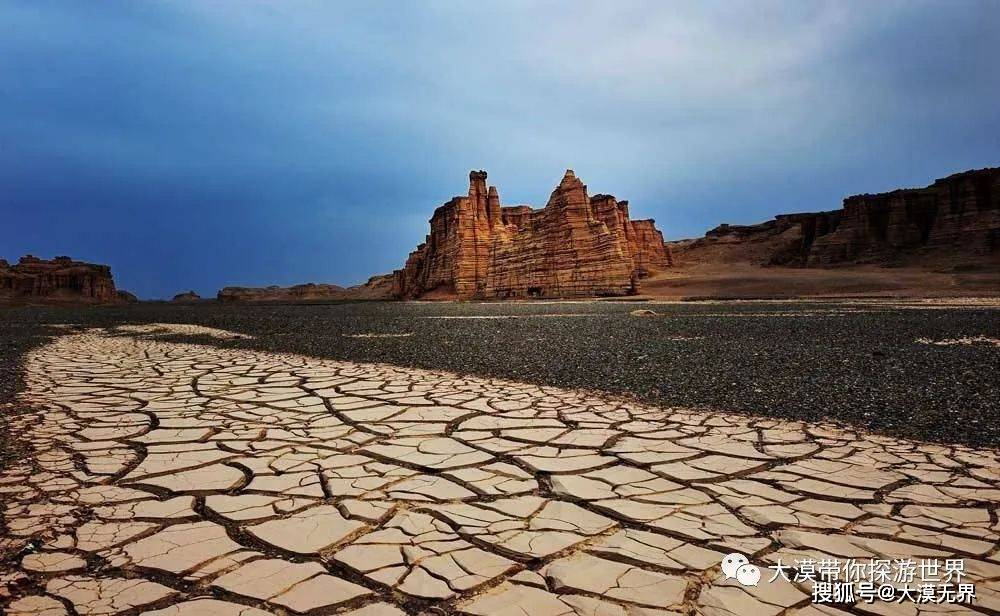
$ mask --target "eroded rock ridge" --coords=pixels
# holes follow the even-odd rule
[[[309,283],[285,287],[274,285],[266,287],[225,287],[218,292],[217,299],[223,302],[290,302],[360,300],[375,299],[389,299],[393,276],[389,274],[372,276],[366,283],[344,288],[338,285]]]
[[[955,174],[939,180],[924,188],[896,190],[888,193],[856,195],[845,199],[842,210],[826,214],[828,233],[818,233],[808,251],[808,263],[818,265],[847,261],[876,259],[898,252],[915,251],[930,252],[935,251],[975,255],[996,252],[1000,245],[1000,168],[988,168]],[[820,224],[816,231],[823,230]]]
[[[854,195],[844,200],[842,209],[822,212],[779,215],[774,220],[755,225],[721,225],[708,232],[704,238],[673,243],[673,248],[686,253],[712,246],[732,245],[733,259],[748,255],[762,265],[793,265],[820,266],[861,263],[883,263],[900,260],[950,260],[972,262],[1000,254],[1000,168],[987,168],[959,173],[938,180],[924,188],[900,189],[885,193]]]

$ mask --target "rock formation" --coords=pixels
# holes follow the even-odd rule
[[[394,276],[391,273],[372,276],[363,284],[352,286],[347,289],[353,299],[374,300],[391,299]]]
[[[811,265],[822,265],[847,261],[864,261],[877,260],[903,252],[979,255],[992,253],[1000,249],[1000,168],[988,168],[955,174],[936,181],[926,188],[896,190],[888,193],[856,195],[844,200],[844,207],[828,225],[828,233],[817,233],[808,252],[807,262]]]
[[[337,285],[308,283],[289,287],[271,286],[261,288],[245,287],[225,287],[217,293],[217,300],[224,302],[284,302],[307,301],[333,301],[387,299],[391,298],[392,275],[372,276],[366,283],[345,288]]]
[[[282,287],[275,285],[261,288],[247,287],[225,287],[218,292],[217,299],[224,302],[284,301],[292,301],[330,299],[342,299],[345,288],[337,285],[308,283],[289,287]]]
[[[630,221],[627,202],[606,194],[588,197],[586,186],[568,170],[541,211],[526,205],[502,207],[496,187],[486,185],[486,171],[471,171],[469,195],[456,197],[434,211],[426,241],[410,254],[403,269],[394,272],[392,295],[401,298],[417,298],[428,294],[462,298],[559,297],[632,294],[638,291],[639,279],[670,265],[670,256],[652,220]]]
[[[39,300],[44,301],[79,301],[91,303],[111,303],[120,301],[109,266],[75,261],[63,255],[51,260],[44,260],[28,255],[21,258],[18,263],[12,266],[7,261],[0,259],[0,299],[11,301]]]
[[[825,266],[843,264],[909,262],[973,261],[1000,255],[1000,168],[988,168],[950,175],[925,188],[896,190],[888,193],[859,195],[846,198],[840,210],[811,213],[780,215],[771,221],[755,225],[721,225],[708,232],[704,238],[669,243],[681,259],[690,260],[709,258],[721,261],[747,261],[765,265]]]
[[[179,303],[194,302],[199,301],[203,298],[191,289],[189,291],[175,295],[172,299],[173,302]]]

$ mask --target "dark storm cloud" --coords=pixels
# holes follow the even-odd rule
[[[505,203],[542,203],[566,167],[573,167],[595,192],[612,192],[632,201],[634,215],[655,217],[669,237],[697,235],[720,222],[756,222],[779,212],[835,208],[845,194],[924,184],[951,171],[1000,164],[1000,76],[994,68],[1000,10],[997,2],[597,3],[94,3],[30,1],[0,3],[0,205],[6,225],[2,256],[65,254],[112,264],[121,285],[149,298],[192,288],[206,295],[227,284],[287,284],[311,280],[350,283],[397,266],[426,232],[426,221],[435,206],[464,189],[468,168],[487,168]]]

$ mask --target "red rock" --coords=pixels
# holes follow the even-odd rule
[[[457,197],[436,209],[430,221],[431,230],[425,243],[411,253],[403,269],[394,272],[393,295],[405,299],[437,294],[462,298],[559,297],[632,294],[638,291],[639,279],[670,265],[670,257],[652,220],[630,221],[627,202],[619,202],[611,195],[588,197],[585,185],[568,170],[543,209],[534,211],[529,205],[501,207],[497,188],[486,186],[486,171],[471,171],[468,197]]]
[[[353,299],[390,299],[392,296],[393,274],[383,274],[370,277],[368,281],[362,284],[346,288]]]
[[[62,256],[49,260],[44,260],[28,255],[21,258],[17,264],[12,266],[5,260],[0,259],[0,299],[13,301],[26,300],[59,301],[79,301],[93,303],[114,303],[120,301],[109,266],[75,261],[68,257]]]
[[[662,269],[673,265],[673,259],[669,249],[666,245],[662,233],[656,228],[654,219],[632,220],[631,225],[634,235],[634,239],[630,241],[636,267],[642,277],[652,274]],[[627,205],[627,201],[623,201],[621,205]]]
[[[199,301],[203,298],[192,290],[186,292],[175,295],[172,299],[173,302],[181,303],[188,302],[194,302]]]

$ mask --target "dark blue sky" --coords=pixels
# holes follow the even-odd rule
[[[468,169],[487,169],[504,202],[542,205],[566,168],[574,168],[593,193],[608,192],[630,200],[635,217],[654,217],[669,239],[696,236],[721,222],[753,223],[783,212],[832,209],[848,194],[919,185],[961,169],[1000,165],[1000,1],[679,3],[571,2],[65,2],[0,0],[0,257],[66,255],[111,265],[119,285],[144,297],[166,297],[190,288],[208,296],[224,285],[292,284],[309,281],[349,284],[398,267],[427,231],[426,222],[437,205],[466,190]]]

